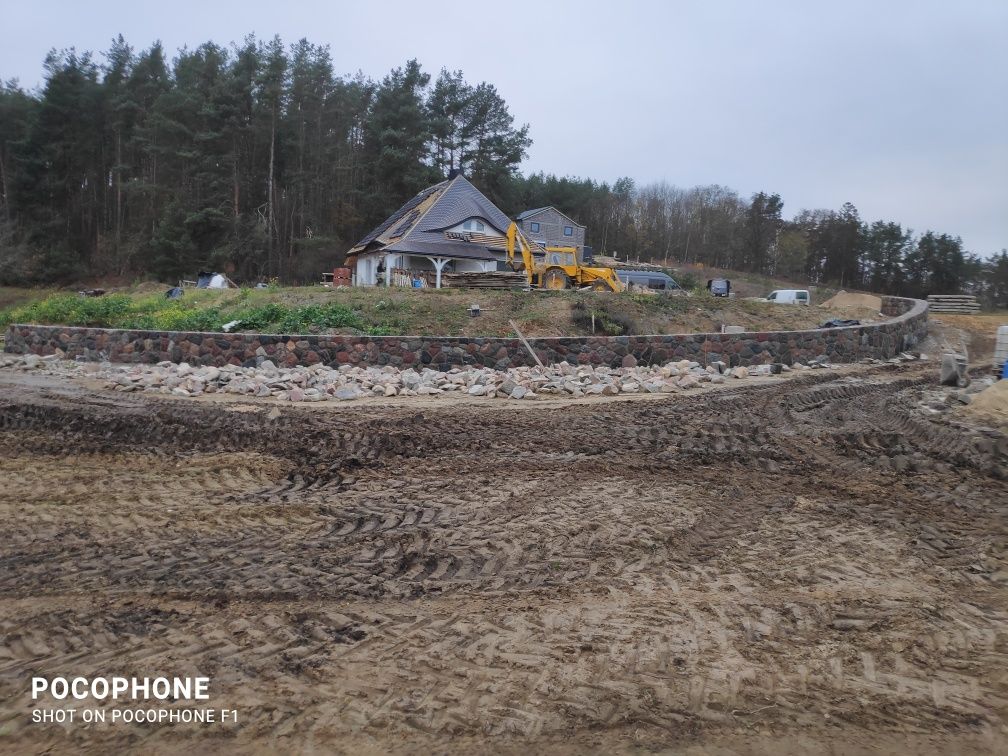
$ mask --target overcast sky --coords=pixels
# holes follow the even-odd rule
[[[119,32],[137,49],[160,39],[169,51],[210,40],[227,45],[251,32],[264,39],[279,34],[288,44],[302,37],[331,45],[336,71],[380,77],[413,56],[433,75],[443,67],[462,70],[469,82],[489,81],[499,89],[519,123],[529,122],[534,143],[523,169],[611,181],[629,175],[641,184],[664,180],[683,187],[718,182],[747,196],[761,190],[781,193],[787,218],[806,208],[839,208],[844,201],[854,202],[864,220],[897,220],[919,232],[927,229],[961,235],[967,248],[986,256],[1008,246],[1008,0],[791,2],[635,1],[525,2],[340,2],[328,0],[213,2],[36,2],[1,0],[0,79],[18,78],[26,88],[41,83],[43,58],[50,47],[102,51]]]

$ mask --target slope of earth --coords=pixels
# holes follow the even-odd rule
[[[937,327],[939,333],[945,335],[948,346],[958,351],[964,346],[972,363],[993,360],[995,350],[998,327],[1008,325],[1008,311],[995,312],[972,314],[958,314],[944,313],[929,315],[929,322]],[[947,332],[958,332],[954,337]]]
[[[746,300],[712,298],[704,292],[689,297],[642,294],[559,291],[524,292],[469,289],[415,290],[383,287],[331,289],[319,287],[296,287],[273,290],[188,290],[181,300],[168,301],[145,284],[116,293],[130,296],[128,313],[110,305],[109,298],[61,300],[60,306],[0,309],[0,327],[13,321],[171,330],[218,331],[231,320],[245,321],[234,330],[273,333],[362,333],[382,335],[513,336],[510,323],[513,319],[527,336],[623,335],[719,332],[722,325],[737,325],[752,331],[811,329],[832,318],[857,318],[867,323],[885,320],[876,310],[818,306],[804,307]],[[471,305],[479,305],[482,314],[474,319],[468,312]]]
[[[935,388],[934,366],[916,364],[837,376],[823,371],[780,382],[652,401],[525,408],[475,406],[355,408],[318,411],[253,404],[202,403],[109,394],[51,380],[0,375],[0,565],[0,750],[7,752],[398,752],[442,750],[486,752],[687,749],[692,753],[995,753],[1008,746],[1008,437],[918,410],[921,394]],[[212,707],[237,710],[238,723],[215,726],[175,724],[42,725],[31,722],[32,675],[209,675]]]

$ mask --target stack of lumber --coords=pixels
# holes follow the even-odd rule
[[[446,273],[442,274],[442,286],[457,288],[517,289],[525,288],[527,282],[525,274],[514,272],[499,271],[497,272],[476,272]]]
[[[606,267],[623,270],[656,271],[661,272],[664,270],[661,265],[640,261],[619,260],[613,257],[604,255],[595,255],[592,265],[598,267]]]
[[[929,310],[933,313],[976,313],[980,311],[980,306],[975,297],[968,295],[928,295]]]

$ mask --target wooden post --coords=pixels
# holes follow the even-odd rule
[[[539,367],[544,369],[544,365],[537,356],[532,348],[516,324],[513,320],[509,320],[509,323],[518,336],[518,337],[530,354],[538,366]]]

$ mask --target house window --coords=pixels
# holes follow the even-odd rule
[[[474,219],[466,220],[463,225],[463,229],[467,231],[481,232],[485,232],[485,224],[480,221]]]
[[[565,226],[563,230],[563,235],[568,237],[573,236],[573,228],[570,226]]]
[[[537,222],[531,222],[530,225],[530,231],[534,233],[536,233],[540,232],[540,224]]]

